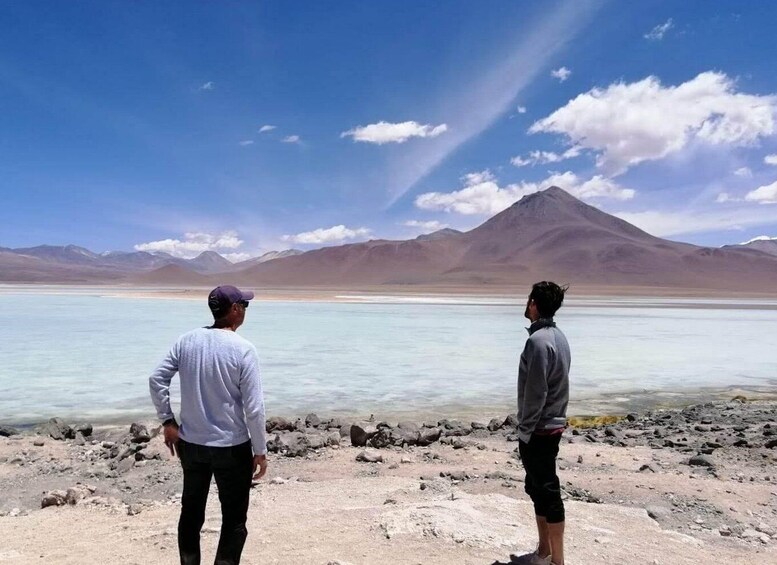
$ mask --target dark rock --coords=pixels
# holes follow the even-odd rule
[[[147,429],[144,425],[137,423],[132,423],[129,430],[130,438],[131,442],[137,444],[142,443],[146,443],[150,441],[151,437]]]
[[[492,432],[498,431],[498,430],[502,428],[504,422],[498,419],[495,418],[490,420],[489,424],[487,425],[487,429]]]
[[[296,431],[304,433],[306,430],[306,425],[304,421],[299,418],[294,422],[293,426],[293,430]]]
[[[465,471],[453,471],[449,472],[440,472],[440,476],[444,478],[448,478],[455,481],[462,481],[470,479],[469,474]]]
[[[75,432],[80,434],[85,437],[91,437],[93,433],[93,428],[92,424],[88,423],[82,423],[75,426]]]
[[[20,433],[19,430],[9,426],[1,426],[0,424],[0,437],[9,437],[14,435],[18,435]]]
[[[44,434],[48,435],[53,439],[58,440],[73,439],[75,436],[75,430],[61,419],[59,418],[52,418],[42,426],[41,430]]]
[[[385,448],[391,445],[393,445],[392,430],[387,428],[379,428],[377,432],[368,440],[367,444],[372,447],[378,449]]]
[[[764,447],[767,448],[772,449],[777,447],[777,439],[771,439],[764,444]]]
[[[424,428],[421,432],[418,441],[418,446],[427,446],[439,440],[441,436],[441,430],[438,428]]]
[[[503,427],[517,428],[519,424],[519,420],[518,419],[517,414],[509,414],[505,419],[503,423]]]
[[[639,471],[640,472],[649,472],[654,473],[657,471],[656,470],[652,464],[644,464],[640,466]]]
[[[479,422],[471,422],[471,429],[474,430],[483,430],[487,429],[487,425]]]
[[[629,413],[628,415],[627,413],[626,420],[629,422],[634,422],[638,420],[638,415],[633,413]]]
[[[282,417],[275,416],[270,418],[266,421],[266,432],[285,431],[294,431],[294,424],[290,421]]]
[[[671,517],[672,512],[671,509],[665,506],[656,505],[652,505],[645,508],[645,509],[649,517],[659,522],[668,518]]]
[[[364,462],[373,463],[383,462],[383,457],[378,453],[368,450],[366,450],[359,453],[356,457],[356,461],[360,462]]]
[[[377,433],[377,429],[373,426],[369,425],[363,427],[355,424],[350,427],[350,436],[352,445],[356,447],[362,447],[366,446],[368,441]]]
[[[311,427],[319,427],[322,422],[320,418],[314,413],[311,413],[306,416],[305,420],[306,426]]]
[[[66,504],[67,494],[65,491],[57,490],[53,490],[55,491],[50,491],[44,495],[41,501],[41,508],[46,508],[52,506],[62,506]]]
[[[397,428],[404,430],[420,432],[421,427],[417,423],[407,421],[403,421],[398,424]]]
[[[403,428],[399,428],[391,432],[392,443],[397,446],[412,446],[417,445],[421,434],[419,429],[414,430]]]
[[[701,454],[691,457],[688,462],[688,465],[693,466],[698,466],[715,469],[715,464],[708,456]]]

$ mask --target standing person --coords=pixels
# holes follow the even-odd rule
[[[519,451],[526,473],[525,490],[534,504],[539,541],[536,551],[526,557],[531,565],[564,565],[564,541],[565,513],[555,466],[562,434],[566,426],[566,413],[569,395],[569,373],[571,358],[569,344],[564,334],[557,328],[553,318],[563,302],[566,290],[553,282],[542,281],[533,285],[526,307],[525,316],[531,321],[528,338],[520,360],[518,383],[518,419]]]
[[[212,476],[216,480],[222,513],[222,528],[215,561],[216,565],[238,565],[247,535],[246,525],[251,481],[263,477],[267,471],[265,428],[265,410],[256,349],[251,343],[234,333],[244,322],[246,310],[255,293],[241,291],[232,285],[218,286],[209,294],[208,304],[214,318],[213,326],[196,329],[181,336],[149,379],[151,396],[164,427],[164,440],[173,455],[178,455],[182,464],[184,480],[181,514],[178,526],[178,541],[181,565],[199,565],[201,561],[200,546],[200,532],[204,522],[207,498]],[[175,419],[170,404],[170,381],[177,371],[180,377],[181,399],[180,427]]]

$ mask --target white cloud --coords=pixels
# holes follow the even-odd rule
[[[531,151],[528,157],[524,158],[517,156],[511,159],[511,163],[517,167],[524,167],[522,166],[554,163],[579,156],[581,152],[580,146],[575,146],[568,149],[562,154],[546,151]]]
[[[752,171],[750,168],[746,167],[742,167],[734,171],[734,175],[745,178],[750,178],[753,176]]]
[[[367,228],[360,228],[350,229],[343,225],[339,225],[329,228],[321,228],[308,232],[304,232],[294,235],[283,235],[281,240],[297,244],[317,244],[336,243],[357,238],[370,236],[371,230]]]
[[[446,132],[448,128],[446,124],[442,124],[435,126],[428,124],[421,124],[415,121],[407,121],[399,123],[380,122],[364,126],[359,126],[341,133],[340,138],[352,137],[355,142],[371,143],[381,145],[387,143],[403,143],[412,137],[427,138],[434,138]]]
[[[421,229],[427,232],[432,232],[440,230],[449,227],[448,225],[435,220],[428,221],[411,220],[404,222],[404,226]]]
[[[252,255],[248,253],[244,253],[221,253],[222,257],[233,263],[236,263],[250,259]]]
[[[236,232],[229,231],[219,234],[212,234],[196,232],[185,233],[183,239],[168,239],[138,244],[134,246],[135,251],[158,252],[165,252],[177,257],[189,259],[195,257],[205,251],[213,251],[220,252],[226,250],[234,250],[240,247],[243,243]]]
[[[764,163],[768,165],[776,165],[777,167],[777,154],[771,154],[764,157]]]
[[[517,113],[520,114],[524,114],[527,112],[527,108],[524,106],[518,106],[516,109]]]
[[[610,176],[625,172],[629,167],[645,161],[661,159],[686,147],[693,141],[714,145],[748,146],[777,132],[777,96],[750,95],[737,92],[733,81],[723,73],[706,72],[678,86],[664,87],[655,76],[633,83],[615,83],[604,89],[597,88],[580,95],[547,117],[534,123],[529,133],[555,133],[565,135],[570,144],[598,152],[597,166]]]
[[[208,81],[200,86],[198,90],[210,91],[215,89],[215,83],[212,81]]]
[[[493,215],[505,209],[525,196],[556,185],[577,197],[583,199],[608,198],[620,200],[632,199],[636,191],[622,187],[612,180],[598,175],[586,181],[582,181],[578,176],[571,172],[555,173],[539,183],[523,182],[500,187],[489,170],[478,173],[472,173],[462,178],[466,188],[448,193],[432,192],[419,195],[415,201],[416,206],[421,209],[451,212],[468,215]]]
[[[241,146],[249,146],[255,143],[254,142],[253,140],[242,140],[244,141],[240,141],[239,144]]]
[[[554,78],[558,79],[561,83],[567,80],[571,74],[571,71],[567,68],[562,66],[558,69],[552,70],[550,74]]]
[[[259,132],[260,133],[264,133],[269,132],[275,130],[277,126],[266,124],[268,125],[264,125],[258,130]]]
[[[762,186],[746,194],[745,200],[754,202],[758,202],[762,204],[777,204],[777,180],[773,184]]]
[[[644,35],[644,38],[649,40],[658,41],[662,40],[667,32],[674,27],[672,18],[669,18],[667,21],[654,27],[651,31]]]
[[[300,136],[296,135],[291,135],[284,137],[281,141],[284,143],[289,143],[296,144],[301,142],[301,140]]]
[[[763,236],[758,236],[751,239],[747,241],[740,243],[740,245],[746,245],[759,241],[777,241],[777,237],[773,237],[762,235]]]

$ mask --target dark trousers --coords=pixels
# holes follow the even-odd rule
[[[247,535],[246,523],[252,475],[253,454],[250,441],[234,447],[210,447],[189,443],[181,440],[178,445],[184,478],[181,515],[178,527],[178,540],[181,565],[201,565],[200,534],[204,522],[207,498],[212,476],[216,479],[222,514],[222,528],[214,565],[238,565]]]
[[[561,434],[553,435],[541,435],[533,434],[528,443],[519,441],[519,452],[526,472],[525,491],[530,497],[534,505],[536,516],[545,517],[548,523],[557,523],[565,521],[565,513],[560,491],[560,482],[556,472],[556,458],[558,454]]]

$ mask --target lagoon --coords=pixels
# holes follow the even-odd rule
[[[239,333],[256,344],[259,352],[269,414],[289,416],[308,413],[377,415],[506,413],[514,406],[518,360],[526,335],[522,300],[371,297],[348,295],[348,302],[254,301]],[[7,290],[0,295],[0,423],[27,425],[55,416],[100,423],[154,417],[147,391],[147,377],[179,335],[210,322],[205,301],[110,296],[101,291],[55,294]],[[777,354],[773,343],[777,330],[777,309],[773,302],[743,302],[706,300],[626,299],[600,298],[569,299],[556,320],[571,342],[573,357],[571,384],[573,401],[581,406],[607,398],[613,403],[648,402],[702,390],[732,387],[777,392]]]

